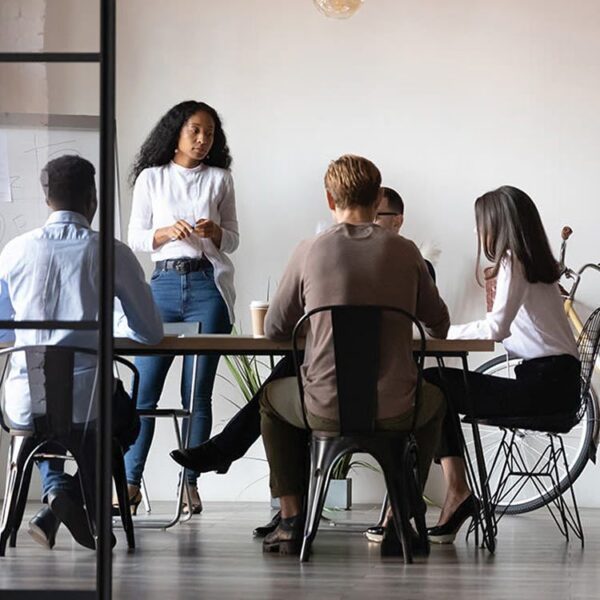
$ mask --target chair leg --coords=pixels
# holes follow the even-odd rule
[[[128,547],[131,550],[135,549],[135,541],[134,526],[129,502],[127,481],[125,471],[123,455],[120,447],[115,440],[113,443],[113,474],[121,518],[127,541]]]
[[[17,493],[17,502],[16,502],[14,518],[9,543],[9,547],[13,548],[16,547],[17,537],[23,518],[27,502],[28,493],[30,485],[31,477],[34,462],[30,456],[25,462],[23,469],[23,474],[19,489],[14,491]]]
[[[321,440],[313,437],[311,441],[311,462],[305,526],[300,556],[300,561],[305,563],[309,560],[312,544],[317,532],[321,514],[323,510],[329,478],[333,464],[337,457],[337,453],[332,452],[333,447],[325,440]]]
[[[142,476],[140,484],[140,489],[145,510],[146,513],[149,514],[151,513],[151,505],[144,477]]]
[[[407,478],[404,459],[400,465],[396,464],[399,462],[385,456],[376,457],[381,465],[383,470],[393,515],[393,519],[397,534],[401,542],[403,553],[404,563],[409,564],[413,563],[412,546],[410,535],[410,527],[406,491],[404,484]]]
[[[81,447],[77,443],[77,447],[67,448],[74,458],[78,468],[77,472],[89,529],[93,537],[97,537],[96,529],[95,510],[95,495],[96,483],[95,478],[89,470],[88,465],[83,455],[84,452],[89,451],[88,445]]]
[[[559,442],[563,460],[563,464],[566,472],[569,484],[569,488],[573,505],[573,508],[571,516],[572,521],[571,528],[576,536],[580,539],[582,548],[585,546],[583,527],[581,522],[579,510],[576,498],[572,479],[571,478],[562,436],[558,436]]]
[[[28,438],[17,436],[12,436],[10,442],[8,459],[7,464],[7,473],[5,495],[0,522],[0,556],[4,556],[7,543],[12,532],[19,493],[21,486],[23,475],[23,466],[26,460],[30,443]]]
[[[410,510],[414,520],[421,547],[427,557],[430,553],[430,544],[427,532],[426,517],[426,505],[423,496],[423,489],[418,468],[418,449],[416,444],[411,444],[407,449],[405,470],[407,475],[406,488],[409,492],[410,506]]]

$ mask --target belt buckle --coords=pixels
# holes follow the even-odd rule
[[[174,261],[173,265],[175,271],[181,274],[188,274],[190,270],[190,266],[188,261],[179,259]]]

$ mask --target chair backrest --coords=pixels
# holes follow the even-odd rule
[[[378,401],[378,383],[380,376],[382,327],[395,317],[405,320],[408,328],[412,331],[412,325],[416,327],[419,341],[418,349],[414,352],[417,366],[417,379],[413,427],[417,411],[422,379],[425,347],[425,336],[422,326],[414,316],[400,308],[384,306],[364,305],[332,305],[313,309],[305,314],[295,326],[292,337],[293,352],[301,400],[304,406],[304,394],[300,362],[299,339],[308,323],[318,314],[329,313],[331,317],[331,322],[340,429],[340,435],[372,433],[375,429]],[[407,341],[398,339],[399,345]]]
[[[578,338],[577,345],[581,362],[581,405],[577,418],[581,418],[586,408],[587,398],[591,383],[593,373],[600,349],[600,307],[595,309],[587,320]]]

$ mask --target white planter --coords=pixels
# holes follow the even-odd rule
[[[336,509],[350,510],[352,503],[352,479],[348,478],[343,480],[335,479],[330,480],[327,494],[325,502],[325,508]]]
[[[330,480],[327,495],[325,501],[325,508],[334,509],[350,510],[352,503],[352,478],[342,480],[334,479]],[[271,498],[271,508],[275,510],[280,510],[280,505],[279,498]]]

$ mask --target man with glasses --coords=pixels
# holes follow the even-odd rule
[[[377,211],[375,222],[383,228],[398,234],[404,222],[404,203],[400,195],[394,189],[387,187],[381,187],[382,198]],[[436,281],[436,277],[434,268],[432,264],[429,260],[425,259],[426,266],[434,281]]]

